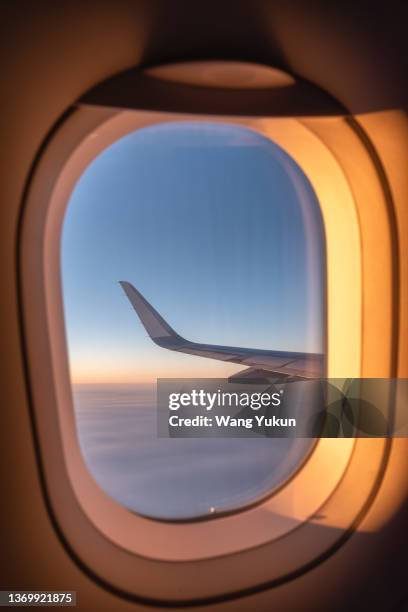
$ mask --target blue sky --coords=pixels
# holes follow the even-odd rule
[[[304,174],[279,147],[255,132],[237,126],[196,122],[175,122],[141,129],[121,139],[99,155],[81,176],[71,196],[64,223],[62,242],[62,272],[65,312],[72,378],[79,382],[153,382],[158,376],[224,376],[243,367],[162,350],[151,342],[118,284],[118,280],[128,280],[136,286],[178,333],[193,341],[273,349],[312,351],[322,351],[322,281],[324,270],[323,234],[318,203]]]

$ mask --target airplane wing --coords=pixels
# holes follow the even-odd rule
[[[302,378],[306,379],[323,377],[324,368],[324,359],[322,354],[278,351],[216,345],[210,345],[192,342],[180,336],[171,327],[132,284],[126,281],[120,281],[120,284],[150,337],[158,346],[175,351],[228,362],[245,365],[247,369],[232,376],[229,380],[259,380],[263,378],[269,381],[274,378]]]

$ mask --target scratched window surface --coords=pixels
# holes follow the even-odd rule
[[[62,277],[65,319],[76,422],[82,453],[93,477],[106,493],[134,512],[155,518],[176,519],[204,517],[211,511],[237,510],[263,497],[290,478],[309,454],[312,440],[276,438],[162,439],[156,433],[156,378],[223,378],[242,370],[242,365],[169,350],[154,343],[118,283],[122,279],[132,284],[178,334],[192,342],[269,350],[323,353],[324,341],[324,238],[318,202],[305,175],[280,147],[250,129],[227,124],[183,121],[146,127],[127,135],[102,152],[81,175],[67,205],[62,237]]]

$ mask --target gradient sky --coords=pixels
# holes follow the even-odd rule
[[[251,130],[233,125],[197,122],[175,122],[141,129],[121,139],[101,153],[80,178],[71,196],[64,223],[62,242],[62,272],[65,312],[72,379],[77,382],[153,382],[158,377],[223,377],[243,367],[167,351],[152,343],[118,284],[118,280],[129,280],[144,295],[178,333],[192,341],[238,346],[301,351],[322,351],[322,282],[324,266],[324,243],[319,208],[311,187],[301,171],[279,147]]]

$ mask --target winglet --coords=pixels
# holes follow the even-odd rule
[[[187,341],[177,334],[170,326],[133,285],[126,281],[118,281],[124,291],[150,337],[154,342],[160,346],[171,349],[187,342]]]

